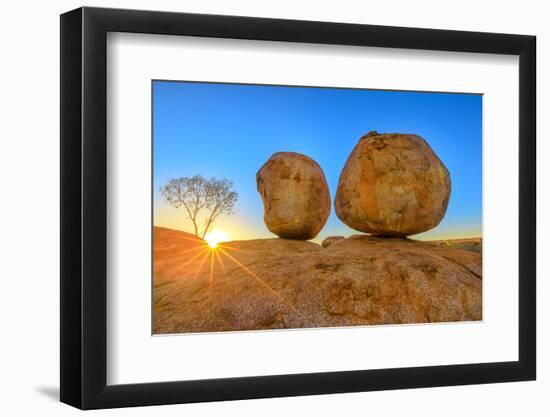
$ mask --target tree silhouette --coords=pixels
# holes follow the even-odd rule
[[[204,238],[206,234],[211,228],[217,218],[221,215],[228,215],[233,213],[235,204],[238,198],[238,193],[233,190],[233,182],[222,177],[222,179],[212,178],[209,181],[200,175],[196,175],[192,177],[182,177],[169,179],[165,185],[160,188],[161,194],[167,203],[177,208],[184,207],[188,218],[190,219],[194,227],[194,234],[199,237]],[[202,230],[199,224],[203,223]]]

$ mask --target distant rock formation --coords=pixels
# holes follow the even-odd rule
[[[345,239],[345,237],[343,236],[329,236],[322,241],[321,245],[324,249],[325,248],[329,246],[333,243],[343,239]]]
[[[317,236],[329,217],[331,204],[328,186],[322,169],[314,160],[302,154],[291,152],[277,152],[260,169],[256,176],[257,188],[262,198],[264,206],[264,220],[267,227],[271,232],[282,238],[305,240],[312,239]]]
[[[433,228],[439,224],[445,214],[450,196],[451,188],[450,173],[424,139],[416,135],[402,134],[379,134],[375,132],[370,132],[359,140],[348,159],[341,174],[334,202],[336,215],[348,226],[359,231],[381,236],[407,236],[423,232]]]
[[[458,239],[436,240],[430,242],[430,243],[442,246],[447,246],[452,248],[459,249],[468,250],[482,253],[483,244],[482,243],[482,238],[461,238],[463,239]]]
[[[380,238],[363,235],[337,240],[325,249],[315,243],[282,239],[268,239],[228,242],[215,258],[204,258],[185,251],[175,251],[173,256],[158,259],[155,253],[154,310],[154,333],[199,332],[291,328],[467,321],[482,319],[482,259],[479,253],[400,238]],[[164,240],[165,229],[155,229],[155,239]]]

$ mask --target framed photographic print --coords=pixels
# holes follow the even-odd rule
[[[81,8],[61,15],[61,401],[85,409],[531,380],[536,376],[535,255],[536,236],[535,153],[535,37],[528,36],[242,17],[92,8]]]

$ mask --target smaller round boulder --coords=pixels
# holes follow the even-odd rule
[[[322,241],[321,246],[324,248],[326,248],[332,244],[338,241],[344,240],[346,238],[343,236],[329,236]]]
[[[348,226],[359,231],[382,236],[397,236],[402,237],[423,232],[433,228],[439,224],[446,212],[451,192],[451,184],[449,172],[425,140],[414,134],[379,134],[373,131],[361,138],[350,155],[341,174],[335,198],[335,213]]]
[[[312,239],[318,234],[325,224],[329,216],[331,203],[328,185],[321,167],[312,159],[302,154],[291,152],[277,152],[261,167],[256,176],[257,188],[262,198],[264,206],[264,221],[268,229],[273,233],[282,238],[304,240]]]

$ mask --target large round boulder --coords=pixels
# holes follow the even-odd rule
[[[291,152],[279,152],[272,155],[270,159],[261,167],[256,176],[257,188],[262,198],[264,206],[264,221],[270,231],[280,237],[290,239],[306,240],[314,238],[326,223],[330,213],[330,196],[328,186],[322,169],[314,160],[302,154]]]
[[[348,226],[359,231],[382,236],[406,236],[424,232],[437,226],[444,216],[448,205],[451,189],[450,175],[447,169],[424,139],[417,135],[405,134],[379,134],[375,132],[370,132],[361,138],[349,157],[341,174],[334,203],[337,216]]]

